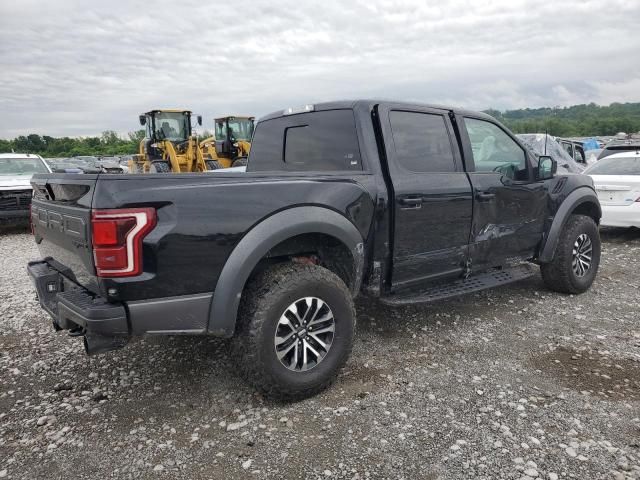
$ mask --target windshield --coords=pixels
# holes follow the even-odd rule
[[[43,161],[37,157],[33,157],[31,158],[0,158],[0,175],[32,175],[36,173],[49,173]]]
[[[636,156],[632,157],[607,157],[600,160],[584,172],[590,175],[640,175],[640,156]]]
[[[229,138],[232,141],[244,140],[245,141],[250,141],[253,135],[254,121],[247,118],[235,118],[228,120]],[[225,121],[218,121],[216,124],[216,129],[215,136],[217,140],[226,140],[227,136],[227,126]]]
[[[173,142],[186,140],[188,136],[188,124],[189,118],[185,113],[179,112],[161,112],[156,114],[155,115],[155,135],[158,139],[165,140],[165,139]]]

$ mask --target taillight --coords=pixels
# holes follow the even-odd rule
[[[142,271],[142,239],[156,226],[156,213],[154,208],[133,208],[127,209],[96,210],[92,212],[92,234],[93,252],[97,276],[102,277],[122,277],[139,275]]]

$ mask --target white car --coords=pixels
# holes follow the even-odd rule
[[[36,173],[50,173],[51,169],[40,156],[32,154],[2,153],[0,157],[0,223],[13,223],[29,219],[32,189],[30,182],[32,175]]]
[[[613,154],[603,158],[582,172],[592,177],[602,209],[601,225],[615,227],[640,227],[640,150],[636,151],[629,151]]]

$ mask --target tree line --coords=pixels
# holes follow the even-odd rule
[[[620,132],[633,133],[640,132],[640,103],[614,103],[608,106],[600,106],[593,103],[566,107],[509,110],[503,112],[492,109],[485,111],[499,120],[516,133],[540,133],[547,132],[552,135],[565,137],[578,136],[614,135]],[[53,137],[45,135],[31,134],[8,140],[0,139],[0,153],[11,152],[34,153],[47,157],[67,157],[83,155],[103,156],[131,154],[138,152],[139,142],[144,136],[144,130],[129,132],[126,139],[118,136],[116,132],[108,130],[95,137]],[[209,132],[204,132],[201,138],[209,137]]]
[[[11,140],[0,139],[0,153],[14,152],[25,153],[36,153],[46,158],[57,157],[90,156],[114,156],[138,153],[140,141],[145,137],[145,131],[141,129],[133,132],[129,132],[126,139],[121,137],[114,131],[108,130],[103,132],[100,136],[92,137],[53,137],[45,135],[31,134],[24,136],[19,136]],[[200,138],[205,138],[211,135],[208,131],[204,131]]]
[[[11,140],[0,140],[0,152],[7,152],[34,153],[46,157],[100,156],[123,155],[137,153],[140,141],[144,136],[144,129],[128,133],[128,138],[121,138],[115,131],[105,131],[98,137],[53,137],[45,135],[31,134],[24,136],[19,136]]]
[[[640,132],[640,103],[614,103],[608,106],[599,106],[594,103],[563,107],[510,110],[503,112],[492,109],[485,111],[499,120],[516,133],[542,133],[546,132],[552,135],[564,137],[581,136],[613,136],[620,132],[631,133]]]

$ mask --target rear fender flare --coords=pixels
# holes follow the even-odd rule
[[[569,194],[564,200],[558,209],[555,215],[545,240],[541,247],[538,259],[539,263],[546,263],[551,262],[554,256],[560,234],[572,213],[582,204],[591,203],[597,207],[598,218],[601,218],[601,210],[598,198],[594,190],[589,187],[584,186],[576,189]]]
[[[283,241],[301,234],[318,233],[329,235],[337,239],[347,246],[354,260],[351,293],[355,296],[360,288],[364,262],[363,238],[357,228],[346,218],[335,211],[320,207],[306,206],[282,211],[271,216],[259,223],[246,234],[234,249],[225,264],[216,284],[209,313],[208,330],[213,335],[229,337],[234,334],[238,309],[243,289],[249,277],[259,262],[270,250]]]

